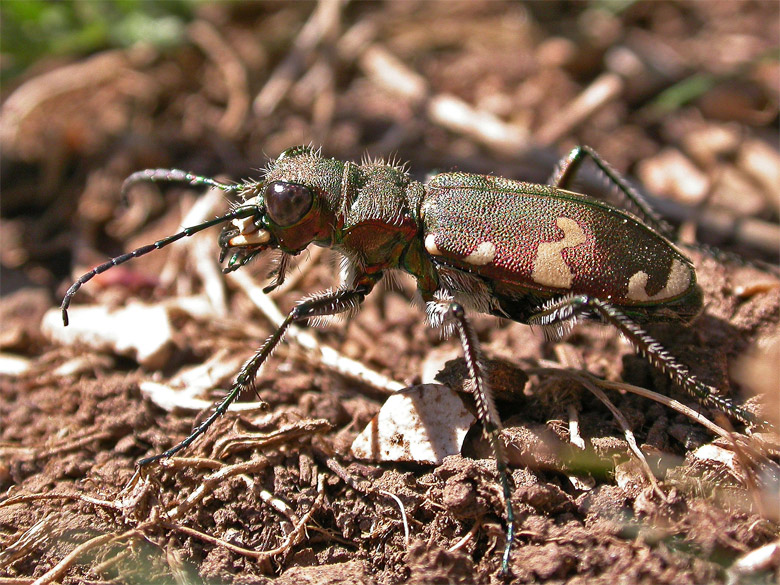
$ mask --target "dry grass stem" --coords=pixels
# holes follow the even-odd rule
[[[378,490],[378,492],[387,496],[393,499],[399,507],[402,521],[404,529],[404,535],[405,545],[408,550],[410,539],[410,534],[408,522],[404,505],[400,498],[394,494],[385,490]]]

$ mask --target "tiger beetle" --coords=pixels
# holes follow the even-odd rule
[[[500,435],[502,427],[487,380],[478,341],[466,315],[467,309],[540,327],[549,339],[559,339],[581,318],[613,325],[648,361],[694,397],[748,424],[758,424],[753,415],[701,381],[640,327],[641,323],[660,321],[689,322],[702,311],[702,293],[691,261],[672,243],[671,228],[655,214],[643,197],[589,147],[577,147],[559,163],[548,186],[495,177],[454,172],[435,175],[425,184],[412,180],[406,168],[367,159],[360,164],[325,158],[307,145],[289,148],[271,163],[263,178],[230,185],[179,170],[153,169],[133,173],[123,184],[123,193],[138,182],[186,183],[194,187],[208,186],[239,197],[228,213],[109,260],[81,276],[67,291],[61,306],[65,326],[70,301],[82,285],[108,269],[216,225],[225,224],[219,237],[220,264],[229,256],[224,272],[236,270],[267,249],[281,250],[281,260],[273,281],[264,291],[269,292],[283,283],[289,259],[313,244],[342,253],[347,273],[340,287],[299,301],[263,346],[245,363],[228,393],[212,413],[182,441],[165,452],[138,461],[138,468],[178,453],[206,431],[253,382],[258,371],[292,324],[356,310],[388,270],[400,269],[414,276],[430,325],[458,332],[473,385],[478,417],[496,460],[505,503],[507,536],[501,567],[507,573],[514,534],[514,518],[504,447]],[[567,189],[584,160],[590,159],[619,190],[625,210]]]

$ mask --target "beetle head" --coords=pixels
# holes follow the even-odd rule
[[[339,194],[342,179],[338,161],[322,158],[317,151],[305,146],[299,146],[285,150],[269,167],[263,181],[243,184],[239,194],[245,200],[235,208],[253,210],[249,215],[232,220],[223,230],[220,236],[221,260],[232,254],[224,271],[231,271],[243,265],[251,258],[268,248],[277,248],[288,254],[297,254],[313,242],[327,243],[333,235],[333,193]]]

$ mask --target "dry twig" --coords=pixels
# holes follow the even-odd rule
[[[227,137],[234,138],[242,131],[249,109],[249,91],[246,70],[238,57],[216,28],[204,20],[196,20],[188,26],[188,35],[192,42],[199,46],[221,72],[224,79],[224,85],[228,92],[227,107],[217,126],[221,133]]]
[[[408,550],[410,539],[410,533],[405,508],[403,503],[399,497],[392,493],[388,491],[384,490],[378,490],[378,492],[387,496],[393,499],[397,504],[400,510],[401,517],[404,529],[405,541],[405,545]]]

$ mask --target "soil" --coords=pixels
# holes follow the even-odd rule
[[[312,36],[300,31],[316,5],[275,3],[204,5],[196,10],[180,45],[163,50],[141,45],[72,59],[46,58],[2,88],[2,261],[0,413],[0,583],[501,583],[780,583],[780,475],[778,434],[752,429],[696,404],[604,325],[582,323],[563,341],[551,342],[525,325],[477,315],[472,320],[486,356],[505,360],[499,385],[517,528],[508,577],[500,572],[507,527],[497,469],[476,427],[461,449],[438,464],[355,461],[349,445],[383,405],[384,391],[327,368],[316,352],[292,341],[279,347],[243,402],[267,401],[268,411],[231,410],[180,455],[134,476],[136,462],[174,445],[210,413],[202,405],[219,399],[240,365],[275,329],[232,278],[215,279],[217,229],[105,272],[77,292],[71,321],[85,305],[120,309],[133,300],[168,311],[173,332],[163,360],[146,362],[114,345],[98,348],[54,335],[45,324],[70,284],[91,265],[176,232],[197,199],[187,188],[138,186],[125,207],[118,196],[122,179],[140,168],[181,168],[227,179],[256,176],[269,157],[294,144],[321,143],[326,155],[357,162],[364,153],[408,160],[415,179],[435,169],[455,169],[544,182],[559,156],[577,143],[589,143],[620,171],[641,180],[678,229],[682,243],[698,238],[755,263],[749,266],[686,247],[704,293],[705,310],[692,325],[650,324],[647,330],[698,377],[762,417],[779,424],[780,280],[766,266],[778,261],[778,63],[760,57],[780,44],[777,2],[635,3],[613,13],[595,3],[359,3],[341,8]],[[317,341],[408,387],[460,355],[459,343],[426,326],[410,280],[373,292],[357,315],[314,331]],[[628,382],[683,401],[732,432],[721,438],[677,411],[629,392],[606,392],[632,432],[647,464],[632,453],[622,422],[576,378],[539,367],[584,369],[603,380]],[[299,256],[286,284],[268,296],[285,312],[307,294],[337,285],[337,256],[329,250]],[[148,384],[176,386],[179,375],[205,363],[228,369],[190,402],[163,408]],[[433,108],[453,95],[485,117],[456,126]],[[658,97],[697,75],[714,83],[670,108]],[[604,83],[614,91],[590,110],[577,105],[586,89]],[[272,263],[263,258],[240,269],[264,287]],[[454,362],[441,378],[456,389],[464,386],[462,363]],[[518,133],[504,140],[487,135],[488,116]],[[585,168],[583,190],[596,189],[598,175]],[[410,79],[424,89],[420,97],[401,85]],[[274,103],[269,78],[284,87]],[[763,563],[746,555],[763,547]],[[99,332],[112,324],[83,323]],[[648,69],[632,77],[629,65]]]

